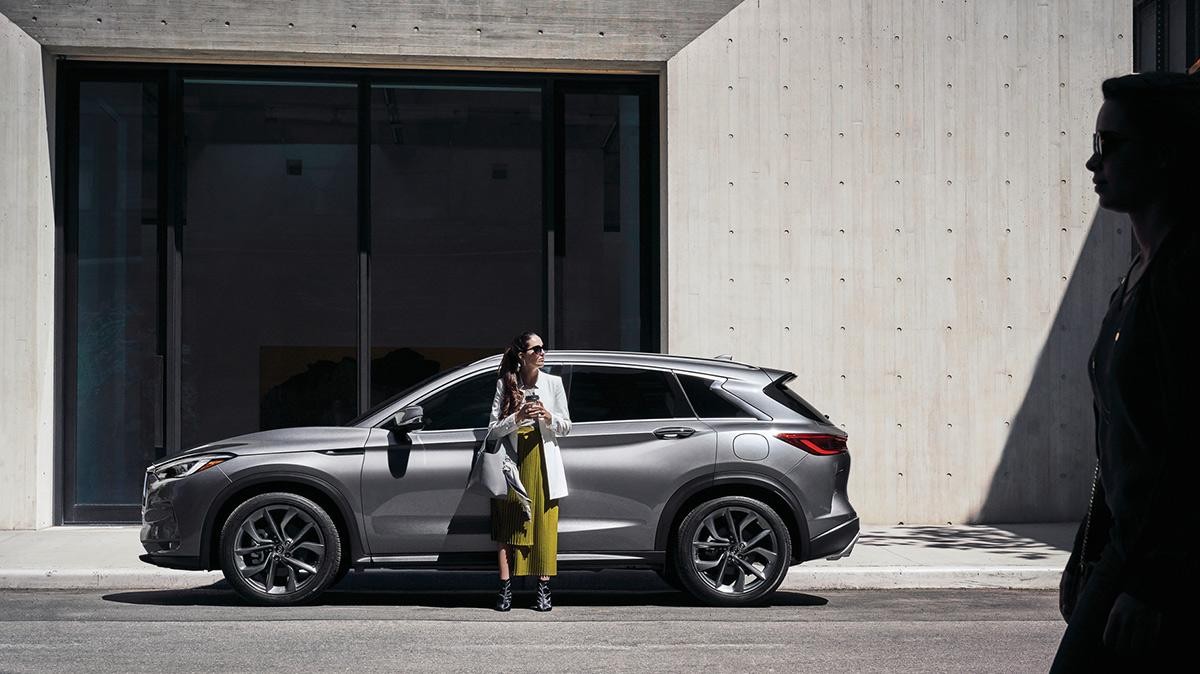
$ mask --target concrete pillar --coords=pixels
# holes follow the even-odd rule
[[[5,17],[0,15],[0,529],[25,529],[51,526],[54,516],[54,393],[56,389],[54,317],[55,299],[55,227],[52,176],[54,65],[39,43]]]

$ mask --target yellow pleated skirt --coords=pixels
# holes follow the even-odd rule
[[[523,518],[519,498],[510,490],[507,498],[495,498],[491,500],[492,539],[513,546],[510,561],[510,571],[512,576],[556,576],[557,558],[558,501],[549,499],[540,431],[536,426],[518,427],[518,465],[521,481],[530,497],[532,514],[530,521]]]

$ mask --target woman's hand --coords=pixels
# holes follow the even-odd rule
[[[547,410],[541,402],[539,401],[528,404],[529,414],[529,418],[544,420],[547,424],[551,423],[552,417],[551,413]]]
[[[522,403],[518,408],[515,414],[516,421],[519,423],[526,420],[534,418],[531,412],[534,403]]]

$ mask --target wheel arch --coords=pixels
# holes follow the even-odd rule
[[[226,487],[213,502],[206,517],[202,531],[200,557],[202,567],[207,570],[220,569],[219,548],[219,537],[223,524],[230,514],[239,504],[256,495],[278,491],[292,493],[308,498],[321,506],[335,523],[342,535],[342,563],[353,565],[354,561],[363,556],[361,540],[354,511],[334,487],[314,476],[296,473],[273,473],[265,475],[252,476],[235,482]]]
[[[664,507],[656,532],[655,549],[667,552],[665,559],[669,560],[674,552],[671,532],[675,530],[687,513],[698,504],[722,496],[743,496],[760,500],[773,508],[784,522],[792,539],[792,564],[806,558],[809,550],[809,538],[807,522],[802,506],[788,490],[776,481],[763,475],[748,473],[730,473],[715,477],[707,476],[687,483],[674,494]]]

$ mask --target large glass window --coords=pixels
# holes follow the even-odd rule
[[[184,447],[260,429],[343,423],[357,415],[357,90],[355,85],[201,80],[185,82],[183,103],[186,139],[186,221],[183,227],[182,262],[183,384],[182,434]]]
[[[563,96],[564,132],[564,153],[563,256],[558,263],[562,281],[557,287],[558,348],[641,350],[643,346],[643,323],[640,309],[646,289],[642,275],[642,169],[640,96],[624,94],[567,94]]]
[[[538,88],[392,85],[371,88],[371,270],[372,402],[378,402],[434,371],[497,352],[513,335],[543,328],[544,229],[542,214],[542,97]]]
[[[75,258],[70,285],[73,294],[74,380],[68,388],[74,395],[72,445],[68,467],[68,520],[89,516],[99,520],[121,519],[115,506],[137,505],[145,465],[153,461],[162,442],[159,400],[162,382],[158,355],[158,87],[155,83],[135,82],[83,82],[79,84],[78,141],[74,149],[75,187],[72,209]]]
[[[276,427],[348,424],[370,407],[432,375],[498,352],[518,332],[537,330],[549,347],[658,350],[657,79],[644,77],[132,64],[68,61],[60,64],[59,204],[64,215],[63,290],[63,519],[68,522],[135,521],[145,465],[203,443]],[[691,414],[674,377],[620,386],[666,386],[674,397],[665,408],[631,408],[629,400],[604,401],[615,382],[589,394],[584,373],[583,417],[652,416]],[[494,383],[429,401],[430,428],[483,427]]]

